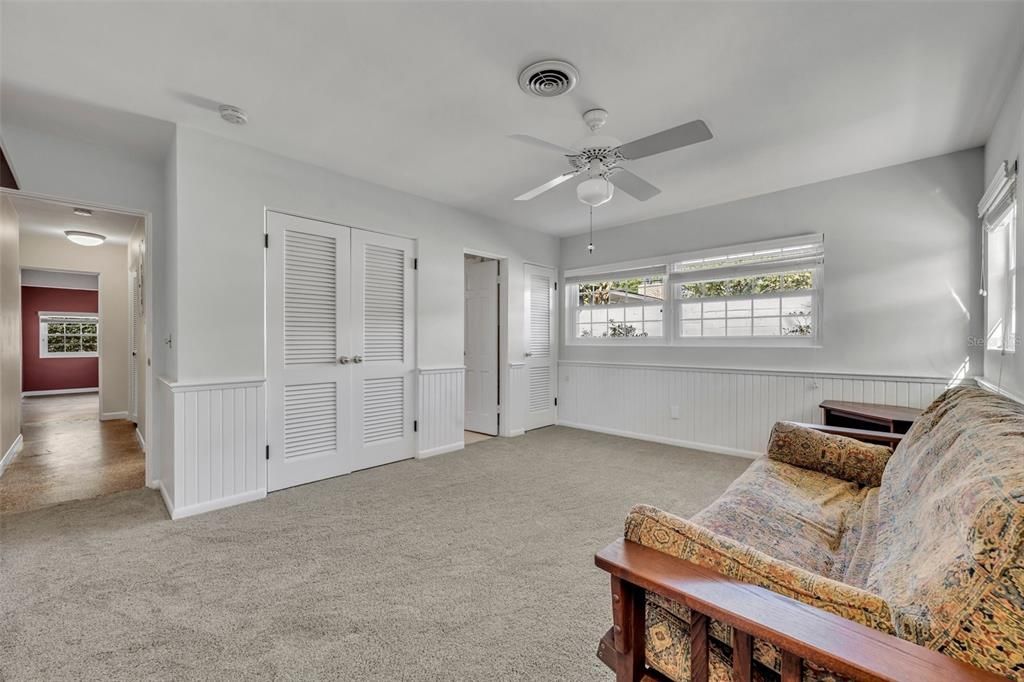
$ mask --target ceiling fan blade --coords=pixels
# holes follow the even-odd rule
[[[703,120],[699,119],[680,125],[620,146],[620,151],[623,157],[630,160],[642,158],[705,141],[713,137],[711,132]]]
[[[528,135],[524,134],[515,134],[508,137],[530,145],[539,147],[565,155],[574,155],[578,153],[575,150]]]
[[[640,201],[645,201],[659,194],[661,190],[635,174],[625,169],[620,168],[608,176],[613,185]]]
[[[519,196],[515,197],[515,201],[524,201],[529,200],[551,189],[576,176],[577,172],[568,172],[557,177]]]

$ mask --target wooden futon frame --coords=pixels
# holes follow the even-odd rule
[[[751,682],[753,665],[753,637],[773,643],[783,651],[781,675],[783,682],[801,682],[803,661],[809,661],[854,680],[907,682],[977,680],[1001,680],[1005,679],[928,649],[748,583],[735,580],[709,569],[621,538],[595,554],[595,565],[611,574],[613,626],[599,642],[598,657],[615,672],[617,682],[667,682],[667,677],[645,665],[645,609],[647,592],[655,593],[690,608],[691,682],[707,682],[709,673],[709,618],[733,626],[732,659],[733,680]],[[802,426],[894,447],[904,436],[898,434],[806,424]]]

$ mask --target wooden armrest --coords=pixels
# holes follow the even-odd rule
[[[832,426],[817,424],[794,422],[798,426],[828,434],[844,436],[865,442],[887,445],[894,449],[904,438],[905,434],[844,427]]]
[[[959,680],[992,681],[1005,679],[939,653],[759,587],[733,579],[709,569],[624,539],[618,539],[595,555],[596,565],[621,581],[658,594],[688,607],[694,612],[732,626],[737,630],[777,645],[790,657],[799,657],[856,680],[880,681],[935,680],[950,682]]]

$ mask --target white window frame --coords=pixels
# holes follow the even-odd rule
[[[568,341],[574,345],[617,346],[642,345],[665,345],[668,338],[668,317],[671,313],[671,304],[667,289],[671,286],[666,269],[663,265],[660,269],[645,269],[634,271],[611,272],[606,275],[600,275],[571,282],[565,286],[566,294],[566,326]],[[615,306],[597,305],[579,306],[579,284],[597,281],[617,280],[647,277],[661,276],[665,295],[661,303],[662,315],[662,334],[657,336],[599,337],[575,337],[577,314],[581,309],[600,310],[608,310]],[[642,308],[646,304],[640,304]]]
[[[776,240],[740,244],[660,257],[569,270],[564,273],[565,344],[573,346],[664,346],[767,347],[820,347],[822,340],[824,277],[823,234],[805,234]],[[661,274],[665,283],[665,296],[662,306],[662,337],[576,337],[576,314],[578,310],[578,283],[632,278]],[[687,303],[748,298],[779,298],[788,296],[812,297],[812,334],[805,336],[737,336],[681,337],[680,332],[681,305]],[[809,270],[813,273],[813,289],[744,296],[685,299],[676,296],[677,285],[684,282],[708,281],[743,276],[766,275]],[[798,265],[781,261],[734,265],[725,257],[731,254],[748,253],[756,257],[756,253],[792,249],[807,244],[820,244],[817,255]],[[728,268],[706,268],[680,272],[680,265],[701,260],[711,264],[719,259],[730,264]]]
[[[42,311],[38,313],[39,321],[39,358],[84,358],[99,357],[101,330],[99,316],[94,313],[70,312],[58,312]],[[60,317],[82,320],[87,323],[95,323],[97,327],[97,351],[57,352],[48,352],[48,318],[55,318]]]
[[[1017,345],[1016,302],[1017,249],[1020,215],[1015,189],[1017,181],[1016,164],[1012,167],[1005,162],[1000,165],[978,207],[978,214],[983,223],[983,290],[986,296],[985,307],[985,350],[1012,355]],[[997,272],[993,272],[993,258],[995,254],[1000,254],[1002,266]],[[999,316],[1000,325],[997,334],[992,321],[993,316]]]

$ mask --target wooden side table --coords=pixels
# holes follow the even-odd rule
[[[921,409],[878,404],[826,400],[821,403],[824,425],[880,431],[903,434],[907,432],[915,419],[922,413]]]

